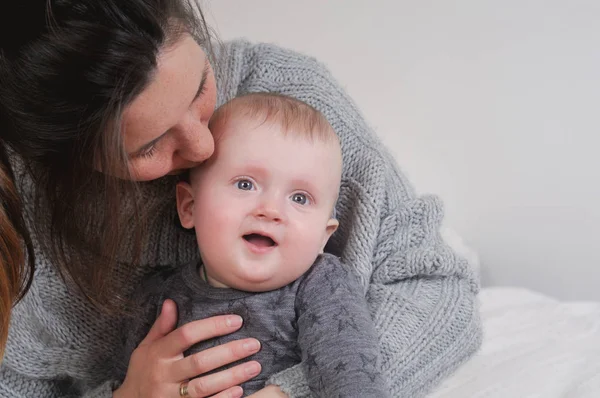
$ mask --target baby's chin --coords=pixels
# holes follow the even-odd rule
[[[254,276],[255,277],[240,277],[236,278],[229,283],[230,287],[239,290],[256,293],[269,291],[276,290],[290,283],[291,282],[282,281],[277,278],[271,277],[267,278]]]
[[[237,269],[237,272],[233,272],[227,275],[226,278],[227,280],[222,283],[225,285],[238,290],[257,293],[260,292],[265,292],[279,289],[296,280],[286,275],[280,275],[280,273],[285,271],[274,272],[274,270],[261,270],[264,272],[259,272],[255,269],[246,271]]]

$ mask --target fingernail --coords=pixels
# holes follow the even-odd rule
[[[246,341],[243,345],[243,348],[248,351],[254,352],[259,350],[260,348],[260,343],[256,340],[251,340],[247,342]]]
[[[231,316],[227,317],[226,322],[227,326],[230,327],[237,327],[241,325],[242,325],[243,320],[242,319],[240,316],[234,315],[236,316]]]
[[[236,387],[234,391],[231,391],[231,398],[238,398],[242,397],[243,393],[243,390],[240,386]]]
[[[260,372],[261,368],[259,364],[255,362],[254,362],[246,365],[245,371],[247,376],[251,376],[250,377],[258,375]]]

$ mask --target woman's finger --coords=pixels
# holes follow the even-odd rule
[[[252,355],[260,350],[260,344],[258,340],[251,338],[238,340],[213,347],[178,360],[174,363],[169,371],[169,379],[174,380],[180,380],[191,379],[195,377]]]
[[[230,388],[218,394],[212,396],[214,397],[211,398],[238,398],[242,397],[243,393],[243,389],[239,386],[235,386],[235,387]]]
[[[219,336],[230,334],[241,327],[243,321],[241,317],[237,315],[223,315],[190,322],[178,328],[156,342],[156,349],[160,352],[162,357],[172,357],[181,354],[190,347],[198,342]]]
[[[251,361],[220,372],[194,379],[188,382],[188,394],[190,398],[201,398],[211,396],[218,393],[230,390],[229,386],[234,385],[238,385],[260,374],[261,368],[260,364],[255,361]],[[223,396],[228,397],[228,395]]]
[[[282,392],[280,388],[276,385],[269,385],[247,397],[249,398],[288,398],[288,395]]]
[[[177,320],[177,308],[175,303],[171,300],[164,300],[159,317],[155,321],[152,327],[139,346],[151,343],[169,334],[175,327]]]

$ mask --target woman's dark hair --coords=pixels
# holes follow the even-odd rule
[[[0,154],[0,356],[6,341],[11,307],[25,294],[31,283],[35,261],[31,242],[33,237],[66,281],[75,286],[99,309],[113,312],[122,308],[123,301],[114,279],[117,269],[117,253],[126,233],[125,226],[133,224],[136,232],[130,252],[133,265],[138,264],[144,239],[147,209],[140,205],[140,184],[114,177],[127,170],[127,156],[123,148],[120,128],[123,109],[149,84],[156,68],[159,51],[189,32],[211,56],[210,35],[198,4],[192,0],[21,0],[5,2],[0,8]],[[128,219],[121,218],[123,203],[134,203]],[[25,225],[23,214],[25,201],[34,210]],[[28,183],[35,188],[21,188]]]

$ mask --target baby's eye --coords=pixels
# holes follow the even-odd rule
[[[243,179],[245,180],[239,180],[237,183],[237,188],[241,190],[252,190],[253,188],[253,183],[249,180]]]
[[[307,195],[301,193],[297,193],[293,195],[292,196],[292,201],[299,204],[304,205],[308,203],[308,200]]]

